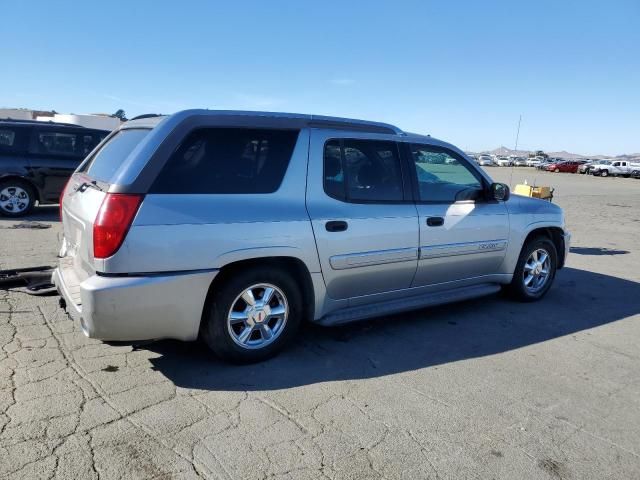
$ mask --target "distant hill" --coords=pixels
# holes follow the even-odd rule
[[[553,158],[553,157],[557,157],[562,158],[569,160],[575,160],[585,158],[585,156],[578,154],[571,153],[566,151],[560,151],[556,152],[549,152],[548,155]],[[592,157],[587,157],[590,158]]]
[[[492,155],[496,155],[507,156],[511,155],[522,156],[528,156],[529,151],[521,150],[514,150],[504,146],[499,147],[488,152],[481,152],[484,153],[488,153]]]

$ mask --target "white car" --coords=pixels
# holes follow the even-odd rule
[[[493,159],[488,155],[481,155],[478,159],[478,164],[481,166],[493,166],[494,164]]]
[[[513,165],[513,163],[511,159],[504,157],[500,157],[496,160],[496,164],[499,166],[504,167],[508,167]]]
[[[513,162],[513,165],[516,166],[527,166],[527,162],[525,158],[521,157],[516,157]]]

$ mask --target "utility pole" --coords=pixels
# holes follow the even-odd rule
[[[521,123],[522,116],[520,113],[518,124],[516,137],[515,146],[515,154],[517,155],[518,146],[519,134]],[[509,185],[512,189],[513,187],[513,176],[514,166],[512,163],[511,168],[510,178]]]

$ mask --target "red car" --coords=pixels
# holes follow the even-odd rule
[[[549,164],[546,168],[546,171],[555,172],[560,172],[577,173],[579,167],[582,162],[570,161],[566,161],[564,162],[558,162]]]

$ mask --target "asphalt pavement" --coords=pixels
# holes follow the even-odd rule
[[[296,345],[271,361],[249,366],[232,366],[216,360],[201,344],[163,341],[134,344],[107,344],[87,338],[59,307],[57,297],[38,297],[0,289],[0,478],[118,479],[123,478],[330,479],[465,479],[627,479],[640,478],[640,180],[543,173],[529,168],[488,168],[494,179],[512,184],[525,180],[555,187],[555,202],[564,208],[573,239],[572,253],[545,300],[532,304],[515,303],[499,295],[335,328],[305,326]],[[0,219],[0,269],[54,264],[61,231],[56,207],[41,207],[25,220]]]

